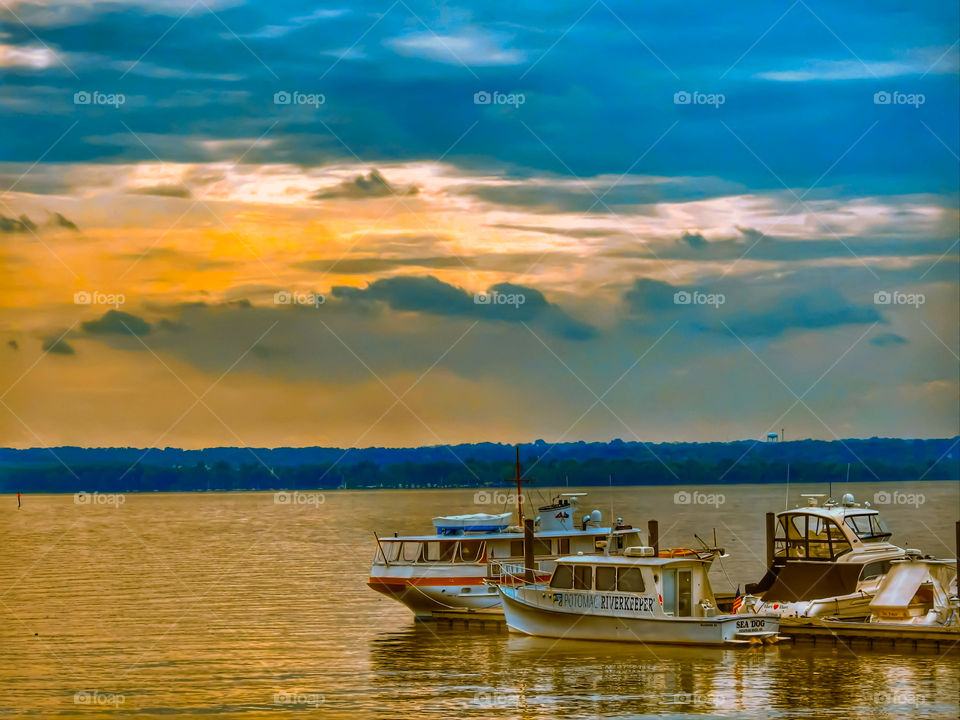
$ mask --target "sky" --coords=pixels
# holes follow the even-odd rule
[[[784,430],[786,438],[951,437],[960,434],[958,306],[958,8],[954,3],[856,2],[555,2],[551,3],[291,2],[94,0],[72,3],[3,0],[0,17],[0,446],[400,446],[489,441],[727,441]]]

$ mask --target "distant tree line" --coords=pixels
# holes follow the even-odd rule
[[[122,462],[32,465],[20,466],[0,466],[0,492],[103,492],[313,489],[507,487],[515,472],[513,462],[464,459],[462,463],[452,458],[448,461],[394,463],[382,465],[367,459],[348,464],[325,463],[270,467],[257,462],[199,462],[190,465],[168,466]],[[647,457],[624,458],[542,459],[529,471],[535,487],[656,485],[769,484],[786,482],[788,464],[782,460],[749,455],[738,462],[736,458],[667,460],[662,463],[646,452]],[[849,464],[849,481],[956,481],[960,475],[960,462],[956,457],[926,458],[916,460],[855,462]],[[848,463],[812,459],[789,462],[790,482],[794,483],[844,482],[848,476]]]

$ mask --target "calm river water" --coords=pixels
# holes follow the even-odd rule
[[[338,491],[299,497],[300,504],[277,504],[272,493],[143,494],[118,497],[25,496],[20,511],[13,496],[0,496],[0,716],[43,717],[418,718],[449,717],[557,718],[698,717],[763,718],[957,718],[960,692],[960,655],[909,654],[785,645],[752,650],[656,647],[532,639],[493,630],[451,629],[415,622],[406,608],[368,589],[365,583],[375,547],[373,533],[428,532],[433,515],[498,510],[474,504],[473,490]],[[591,489],[583,505],[645,528],[647,519],[659,519],[663,545],[691,545],[693,532],[712,540],[713,530],[732,556],[710,571],[716,591],[757,580],[763,572],[763,512],[784,509],[785,486],[699,487],[701,493],[723,493],[710,504],[675,504],[674,488]],[[892,504],[880,507],[899,544],[954,558],[953,529],[960,505],[957,483],[918,483],[904,487],[850,485],[860,501],[886,491]],[[791,507],[803,492],[826,490],[796,485],[790,488]]]

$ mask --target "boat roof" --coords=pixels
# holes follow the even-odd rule
[[[596,554],[594,555],[577,555],[560,557],[556,559],[556,563],[573,564],[610,565],[650,565],[661,566],[673,564],[685,564],[690,563],[709,564],[711,560],[699,558],[695,556],[682,556],[669,558],[652,556],[644,556],[602,555]]]
[[[778,517],[782,515],[791,514],[805,514],[814,515],[822,517],[841,518],[851,515],[875,515],[880,514],[878,510],[871,508],[856,506],[830,505],[832,506],[801,506],[776,513]]]
[[[378,537],[381,542],[409,541],[413,542],[471,540],[512,539],[524,539],[524,532],[498,532],[490,533],[480,532],[476,533],[471,532],[455,535],[440,535],[436,534],[405,536],[388,536]],[[638,528],[623,528],[611,531],[610,527],[604,528],[589,528],[585,530],[565,530],[539,531],[535,533],[535,538],[554,538],[588,536],[597,536],[620,535],[628,533],[638,532]]]

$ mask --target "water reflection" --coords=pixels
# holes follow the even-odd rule
[[[433,712],[520,718],[660,716],[781,717],[831,718],[840,716],[878,718],[902,715],[919,718],[952,717],[956,706],[943,702],[944,690],[958,687],[957,657],[919,656],[905,664],[902,656],[843,648],[776,646],[737,648],[689,648],[676,646],[559,641],[476,628],[453,628],[418,622],[401,632],[380,634],[371,641],[372,680],[385,701],[400,702],[411,712],[422,702]]]

